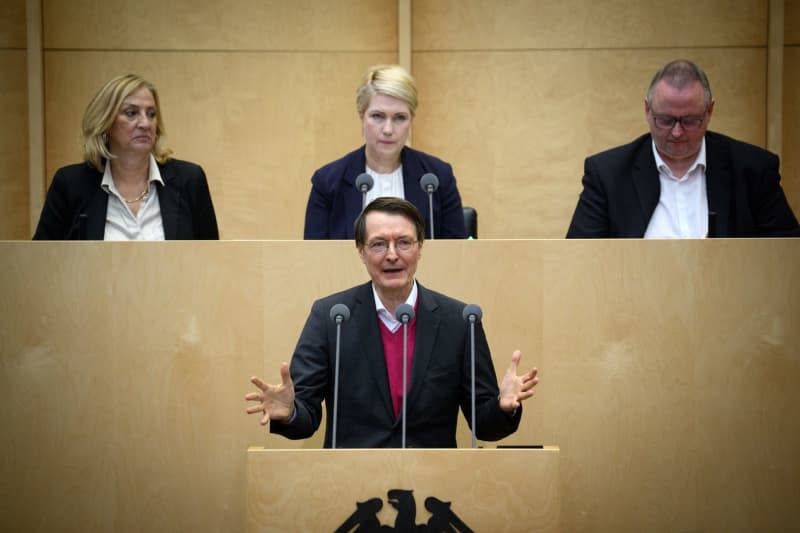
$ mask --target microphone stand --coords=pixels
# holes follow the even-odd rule
[[[470,304],[464,307],[463,318],[469,323],[470,335],[470,363],[471,385],[471,448],[477,448],[476,427],[476,390],[475,367],[475,324],[482,318],[482,311],[478,305]]]
[[[362,198],[362,212],[366,206],[366,200],[368,191],[370,191],[373,186],[374,182],[373,178],[369,174],[365,172],[358,175],[356,179],[355,184],[356,188],[360,191]]]
[[[434,222],[433,199],[433,193],[438,189],[439,181],[436,175],[432,173],[425,173],[420,179],[420,186],[428,195],[430,231],[430,239],[435,240],[434,231]]]
[[[334,394],[332,416],[332,449],[336,449],[337,440],[338,404],[339,382],[341,325],[348,320],[350,315],[349,308],[343,304],[336,304],[331,308],[330,317],[336,325],[335,361],[334,382]]]
[[[411,305],[405,303],[398,306],[396,312],[396,317],[403,323],[403,369],[402,392],[402,406],[401,410],[402,422],[401,445],[402,450],[406,448],[407,418],[407,370],[408,338],[408,326],[414,315],[414,311]]]

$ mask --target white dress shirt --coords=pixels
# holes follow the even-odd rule
[[[374,179],[374,186],[367,192],[366,199],[367,204],[379,197],[395,197],[405,199],[404,194],[402,164],[397,169],[390,173],[384,174],[379,173],[366,166],[366,172]]]
[[[158,167],[154,158],[151,153],[150,158],[147,192],[140,202],[138,213],[134,215],[129,206],[116,187],[112,177],[110,165],[107,161],[101,183],[101,187],[109,196],[104,236],[104,240],[115,241],[160,240],[165,239],[156,182],[164,185]]]
[[[659,174],[660,186],[660,198],[649,222],[644,238],[650,239],[667,238],[706,238],[708,231],[708,207],[706,181],[706,146],[704,138],[697,157],[685,175],[681,177],[674,176],[659,154],[654,142],[652,147]]]
[[[389,330],[393,333],[403,324],[399,321],[386,309],[377,292],[373,282],[372,287],[377,312],[380,319]],[[417,300],[418,290],[416,280],[414,280],[411,292],[405,303],[409,304],[414,308]]]

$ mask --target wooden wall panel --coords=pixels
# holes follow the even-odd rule
[[[640,101],[656,67],[679,56],[697,60],[709,73],[717,104],[711,128],[762,146],[766,143],[766,84],[767,0],[737,1],[735,10],[725,1],[663,3],[651,2],[496,2],[439,0],[412,3],[412,68],[420,89],[421,104],[413,134],[413,145],[453,163],[465,203],[478,208],[482,238],[563,237],[577,200],[585,156],[629,141],[646,130]],[[117,1],[100,5],[84,0],[70,4],[49,0],[44,3],[46,66],[47,174],[79,157],[79,120],[87,101],[105,79],[124,71],[138,71],[156,83],[163,93],[170,144],[180,157],[201,163],[209,175],[223,239],[293,239],[301,236],[311,171],[361,144],[352,98],[362,72],[371,63],[397,61],[397,2],[356,0],[334,6],[312,0],[291,4],[276,2],[171,2],[163,6],[152,0],[133,6]],[[794,2],[786,2],[787,40],[793,36],[790,21],[799,12]],[[783,177],[793,206],[800,202],[792,176]],[[139,25],[139,12],[160,14]],[[786,149],[787,168],[792,169],[791,150]],[[201,108],[201,120],[189,99]]]
[[[201,50],[354,51],[396,51],[397,29],[395,0],[349,0],[334,3],[316,0],[299,0],[295,2],[250,0],[178,0],[167,2],[144,0],[134,3],[117,0],[98,2],[91,0],[62,1],[44,0],[45,48],[90,49],[172,50],[196,51]]]
[[[784,36],[784,41],[786,45],[800,45],[800,1],[796,0],[784,0],[784,17],[785,21]]]
[[[787,196],[796,216],[800,217],[800,152],[798,148],[800,144],[800,94],[797,89],[800,79],[800,45],[786,47],[784,51],[783,132],[783,152],[781,161],[782,183]]]
[[[800,336],[793,325],[800,319],[800,311],[794,301],[800,294],[800,278],[796,273],[800,241],[791,241],[775,250],[767,241],[718,241],[713,243],[643,242],[608,241],[591,250],[559,243],[552,244],[562,253],[545,256],[544,349],[548,362],[542,383],[559,383],[560,391],[543,398],[544,433],[560,443],[564,458],[572,450],[587,469],[562,468],[566,499],[581,504],[565,514],[565,531],[731,531],[782,530],[780,517],[793,515],[789,502],[800,493],[781,482],[787,492],[772,499],[751,489],[753,480],[762,479],[773,466],[787,482],[800,474],[794,450],[800,441],[800,426],[793,414],[780,423],[761,419],[763,413],[796,409],[789,403],[794,395],[788,376],[800,372]],[[769,268],[765,262],[782,264],[777,279],[757,278]],[[681,510],[666,516],[659,512],[668,508]],[[649,513],[637,513],[636,508],[649,508]]]
[[[562,528],[569,532],[787,531],[799,522],[800,420],[795,414],[800,403],[800,274],[800,240],[697,241],[479,241],[426,243],[418,274],[422,283],[481,306],[496,368],[504,372],[512,349],[522,348],[524,366],[536,364],[542,372],[536,397],[525,404],[522,426],[505,444],[555,444],[561,446]],[[11,531],[39,531],[57,524],[60,531],[242,531],[245,517],[245,449],[250,446],[318,448],[322,433],[305,442],[267,436],[254,418],[244,415],[250,374],[276,379],[278,364],[290,356],[313,299],[367,279],[351,242],[262,242],[212,243],[0,243],[0,315],[0,425],[11,430],[0,433],[0,522]],[[468,446],[468,433],[461,424],[458,442]]]
[[[312,54],[209,52],[190,54],[178,52],[52,52],[46,55],[47,109],[61,112],[46,114],[48,181],[58,167],[81,160],[79,123],[88,100],[105,81],[120,73],[133,71],[149,79],[158,86],[167,130],[166,144],[175,150],[175,157],[200,163],[208,174],[222,239],[302,239],[305,206],[310,189],[310,176],[316,168],[359,146],[362,142],[354,95],[361,76],[370,64],[391,61],[393,56],[385,53],[340,53]]]
[[[415,50],[492,50],[646,48],[742,46],[764,46],[766,39],[768,0],[746,0],[733,3],[727,0],[712,0],[701,2],[682,0],[667,3],[656,1],[616,0],[597,2],[590,0],[539,1],[513,0],[500,3],[481,0],[421,0],[413,3],[413,46]]]
[[[415,126],[414,146],[448,159],[455,167],[465,203],[478,207],[481,236],[495,238],[538,237],[556,238],[564,235],[579,194],[583,159],[592,153],[627,142],[647,130],[640,101],[655,70],[667,61],[683,56],[696,61],[708,71],[718,107],[711,128],[761,146],[766,144],[766,58],[768,1],[737,2],[734,10],[727,1],[661,3],[621,1],[503,2],[441,0],[413,3],[413,68],[420,85],[423,106]]]
[[[0,131],[0,215],[0,239],[28,239],[31,235],[28,200],[29,191],[28,168],[28,144],[27,75],[26,52],[23,45],[23,49],[0,49],[0,116],[2,120]],[[23,39],[24,37],[24,19],[23,21]]]
[[[9,48],[26,48],[26,0],[6,0],[0,4],[0,49]]]
[[[28,175],[28,126],[25,0],[11,0],[0,3],[0,86],[0,122],[3,126],[0,130],[0,219],[0,239],[24,239],[30,237],[28,199],[29,186]]]
[[[171,2],[164,4],[150,0],[134,5],[117,1],[100,4],[88,1],[66,4],[49,0],[44,6],[47,167],[48,182],[58,167],[80,160],[80,121],[88,101],[105,81],[121,73],[135,72],[149,79],[159,88],[167,131],[167,144],[175,150],[175,156],[201,164],[207,173],[223,239],[301,239],[312,171],[362,144],[354,99],[361,76],[370,64],[396,61],[397,30],[395,2],[357,0],[334,4],[310,0],[299,2]],[[83,31],[88,25],[98,31]]]
[[[800,150],[800,93],[798,89],[800,82],[800,1],[794,0],[786,0],[785,5],[785,27],[784,34],[785,44],[783,56],[784,60],[783,111],[783,150],[781,163],[782,179],[783,186],[795,214],[800,218]]]
[[[765,120],[764,115],[766,58],[762,48],[735,49],[688,49],[459,52],[417,52],[413,60],[422,102],[415,123],[414,145],[453,163],[464,203],[478,208],[480,236],[485,238],[564,237],[580,192],[584,158],[599,151],[623,144],[648,131],[643,102],[651,78],[659,66],[676,57],[689,57],[706,68],[717,103],[711,128],[759,145],[765,143]]]

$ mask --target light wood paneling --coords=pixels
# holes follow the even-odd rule
[[[47,167],[48,181],[58,167],[80,160],[80,121],[88,100],[107,79],[130,70],[144,76],[158,87],[167,131],[166,144],[174,149],[177,158],[190,160],[202,165],[208,174],[222,239],[302,239],[305,207],[310,189],[312,171],[362,144],[359,121],[355,108],[355,91],[365,70],[371,63],[392,62],[394,55],[382,53],[346,54],[236,53],[219,52],[195,54],[172,52],[50,52],[46,53]]]
[[[500,3],[482,0],[418,0],[413,3],[413,50],[586,49],[675,47],[762,46],[766,44],[767,12],[768,0],[752,0],[731,2],[727,0],[661,2],[657,0],[608,0],[601,2],[588,0],[536,1],[513,0]]]
[[[262,0],[178,0],[167,2],[144,0],[134,3],[117,0],[101,2],[82,0],[67,2],[56,0],[44,0],[45,48],[88,49],[178,50],[374,51],[396,50],[397,32],[395,0],[347,0],[342,2]]]
[[[800,151],[796,148],[800,147],[800,94],[797,89],[800,82],[800,0],[786,0],[784,12],[785,20],[784,37],[785,41],[784,56],[783,123],[782,182],[789,201],[796,215],[800,218]]]
[[[343,531],[369,531],[365,523],[370,517],[394,530],[411,531],[409,527],[403,528],[400,512],[391,505],[382,505],[388,490],[399,488],[412,492],[412,524],[430,527],[430,531],[443,531],[428,523],[433,514],[427,509],[427,498],[432,497],[448,502],[448,509],[472,531],[501,531],[507,533],[559,533],[560,490],[559,451],[556,446],[540,450],[527,449],[391,450],[277,450],[250,448],[247,455],[247,532],[282,533],[289,531],[340,531],[351,516],[359,521]],[[383,507],[372,516],[360,506],[377,497]],[[462,531],[466,529],[447,527],[451,531]]]
[[[15,431],[4,432],[2,448],[11,447],[3,462],[3,498],[15,498],[13,513],[7,507],[2,521],[8,530],[33,531],[42,523],[57,524],[60,531],[105,531],[138,529],[152,531],[243,531],[244,499],[229,496],[241,493],[245,482],[243,446],[258,440],[259,432],[243,414],[241,391],[247,386],[247,376],[230,374],[259,370],[265,335],[261,312],[238,314],[261,306],[260,247],[240,245],[228,252],[222,264],[207,264],[202,249],[190,244],[153,249],[153,260],[141,261],[142,248],[78,246],[71,252],[61,246],[37,246],[4,251],[4,257],[23,259],[22,263],[3,261],[4,271],[17,278],[25,270],[36,273],[37,281],[29,288],[3,286],[3,346],[2,385],[9,395],[2,410],[2,422]],[[9,308],[27,300],[45,304],[26,320]],[[161,259],[188,275],[166,280]],[[249,286],[232,287],[221,281],[249,277]],[[47,517],[41,522],[41,501],[48,501]],[[187,272],[203,263],[202,271]],[[234,322],[220,318],[238,316]],[[53,482],[39,485],[45,477]]]
[[[784,12],[785,22],[784,39],[786,45],[800,45],[800,1],[796,0],[784,0]]]
[[[797,149],[800,145],[800,93],[797,89],[800,85],[800,45],[796,46],[789,46],[784,49],[783,131],[783,150],[781,163],[782,183],[788,199],[796,216],[800,217],[800,150]]]
[[[737,1],[735,9],[726,1],[664,3],[623,1],[503,2],[436,0],[411,4],[412,68],[420,90],[421,104],[413,134],[413,145],[453,163],[465,204],[478,208],[482,238],[563,237],[577,201],[584,157],[627,142],[645,131],[641,102],[650,77],[662,63],[680,56],[695,60],[708,71],[717,103],[712,129],[764,147],[766,140],[766,56],[768,0]],[[117,0],[99,5],[87,0],[71,3],[44,1],[47,112],[46,125],[48,179],[59,166],[79,160],[79,119],[89,98],[106,79],[125,71],[139,72],[154,81],[162,91],[169,143],[179,157],[200,163],[208,172],[223,239],[300,238],[311,172],[362,143],[352,101],[363,69],[376,62],[397,62],[398,2],[359,0],[334,4],[310,0],[292,4],[281,2],[177,2],[128,5]],[[797,16],[796,2],[786,2],[787,40],[793,39],[789,19]],[[798,204],[789,178],[785,178],[794,206]]]
[[[779,244],[774,241],[664,242],[659,243],[608,241],[592,249],[554,244],[562,253],[546,255],[544,277],[546,281],[544,346],[548,364],[542,383],[559,384],[559,393],[543,396],[544,431],[566,454],[574,447],[587,469],[564,468],[565,499],[581,504],[566,516],[565,531],[732,531],[781,530],[788,524],[780,518],[795,515],[790,503],[800,494],[790,483],[800,475],[795,449],[800,443],[800,422],[794,417],[792,376],[800,372],[800,334],[796,331],[800,310],[795,302],[800,294],[800,280],[797,269],[800,240]],[[753,487],[773,468],[786,492],[776,493],[774,500]],[[787,412],[782,421],[763,419],[764,413]],[[667,507],[681,512],[661,515]],[[636,508],[650,508],[650,513],[637,513]]]
[[[0,116],[2,116],[2,128],[0,128],[0,214],[0,239],[27,239],[31,237],[29,218],[28,145],[27,81],[26,51],[22,50],[0,50]]]
[[[800,377],[800,239],[691,241],[439,241],[426,243],[418,274],[422,283],[481,306],[498,373],[506,368],[512,348],[522,348],[524,366],[536,364],[542,373],[536,397],[525,404],[522,425],[505,443],[560,445],[564,532],[789,531],[800,521],[800,457],[799,381]],[[0,426],[13,429],[0,433],[0,520],[8,530],[28,531],[58,523],[60,531],[243,531],[245,516],[245,451],[248,446],[317,447],[322,437],[298,442],[265,435],[255,418],[243,415],[250,374],[276,379],[278,364],[291,354],[313,299],[363,281],[366,277],[351,242],[231,242],[223,243],[0,243],[0,315]],[[469,444],[461,427],[458,442]]]
[[[0,3],[0,74],[0,135],[0,227],[0,239],[23,239],[30,238],[28,199],[29,188],[28,177],[28,137],[26,39],[25,0],[10,0]]]
[[[0,5],[0,49],[9,48],[24,49],[26,46],[26,21],[25,17],[26,13],[26,0],[4,0]]]
[[[763,48],[741,49],[546,51],[414,53],[415,74],[419,85],[421,103],[415,123],[415,146],[452,162],[464,203],[478,208],[480,236],[487,238],[531,237],[557,238],[564,237],[580,192],[584,158],[593,153],[624,144],[647,131],[643,102],[649,82],[658,67],[677,57],[689,57],[707,70],[717,103],[711,128],[761,146],[765,141],[765,93],[766,59]]]

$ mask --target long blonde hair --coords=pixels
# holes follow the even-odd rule
[[[105,161],[117,157],[110,152],[108,141],[108,133],[120,109],[125,98],[140,88],[145,87],[152,93],[156,108],[156,138],[152,151],[154,158],[160,163],[164,163],[173,154],[171,150],[161,147],[160,142],[165,132],[164,123],[160,109],[158,93],[154,85],[137,75],[131,74],[125,74],[114,78],[106,83],[90,101],[84,113],[82,123],[83,149],[84,160],[103,173]]]

